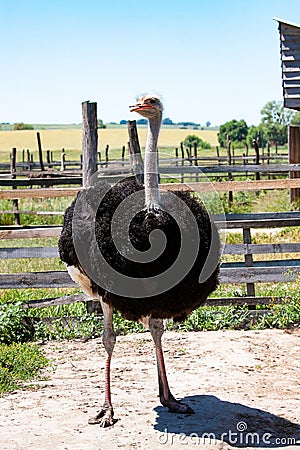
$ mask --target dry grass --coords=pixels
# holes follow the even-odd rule
[[[64,130],[40,130],[43,149],[52,150],[57,150],[64,148],[67,150],[80,150],[82,143],[82,134],[80,129],[68,129]],[[159,141],[159,147],[178,147],[188,134],[194,134],[214,146],[217,145],[217,130],[211,130],[172,129],[162,128]],[[10,152],[12,147],[16,147],[18,150],[27,149],[33,151],[37,149],[36,130],[31,130],[23,131],[0,131],[0,152]],[[111,149],[121,149],[123,145],[127,146],[128,138],[127,127],[122,128],[111,128],[99,130],[99,149],[103,150],[108,143]],[[139,129],[139,135],[141,146],[145,144],[147,129],[144,127]]]

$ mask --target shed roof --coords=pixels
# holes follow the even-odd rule
[[[280,23],[281,23],[295,27],[300,28],[300,25],[290,21],[285,20],[280,18],[275,17],[272,19]]]
[[[277,18],[273,19],[279,22],[280,46],[281,58],[282,76],[282,80],[284,103],[285,107],[293,109],[300,110],[300,25]]]

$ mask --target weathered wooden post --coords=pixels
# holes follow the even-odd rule
[[[16,148],[12,148],[12,153],[10,155],[10,170],[12,178],[15,178],[16,166]]]
[[[50,150],[46,150],[46,161],[49,168],[50,168],[51,161],[50,158]]]
[[[142,158],[138,135],[136,125],[136,120],[130,120],[127,122],[128,128],[129,140],[128,145],[129,157],[129,161],[132,168],[134,174],[140,183],[144,184],[144,166]]]
[[[97,154],[98,140],[97,117],[97,103],[93,102],[86,101],[82,103],[82,115],[83,119],[82,124],[82,153],[83,157],[82,182],[83,187],[89,187],[90,185],[92,175],[97,171]]]
[[[27,161],[28,169],[30,172],[31,168],[31,160],[30,151],[31,150],[27,149]]]
[[[85,189],[91,186],[91,182],[92,176],[97,172],[97,155],[98,139],[97,116],[97,103],[86,101],[82,103],[82,184]],[[89,314],[102,312],[100,302],[95,300],[86,301],[86,307]]]
[[[288,137],[289,159],[289,164],[300,164],[300,126],[289,126]],[[300,188],[295,188],[290,190],[290,198],[291,206],[300,200]],[[300,172],[290,172],[290,178],[300,178]]]
[[[16,170],[16,153],[17,149],[16,148],[12,148],[12,152],[10,155],[10,166],[11,178],[14,179],[16,178],[16,174],[15,176]],[[18,213],[17,212],[19,208],[18,201],[18,199],[13,199],[13,208],[16,212],[14,213],[14,221],[15,225],[20,225],[20,214]],[[12,189],[16,189],[16,186],[13,186]]]
[[[226,137],[227,159],[227,164],[230,166],[232,164],[231,153],[231,142],[230,137],[228,134]],[[229,206],[231,206],[233,201],[233,192],[231,191],[229,191],[228,196]],[[233,180],[232,173],[230,172],[228,172],[228,181],[232,181]]]
[[[267,148],[267,165],[270,165],[270,144],[268,141]],[[272,178],[270,177],[270,173],[268,171],[268,179]]]
[[[259,142],[258,136],[257,138],[253,140],[253,145],[255,152],[255,164],[258,165],[259,165],[260,161],[259,154],[259,146],[258,142]],[[259,172],[256,172],[255,175],[256,180],[258,180],[260,179],[260,175]]]
[[[108,167],[109,159],[109,146],[107,143],[105,150],[105,166]]]
[[[181,155],[182,161],[181,165],[184,166],[184,160],[185,156],[184,155],[184,151],[183,142],[181,142],[180,145],[181,151]],[[184,183],[184,174],[185,173],[181,172],[181,183]]]
[[[250,228],[246,227],[244,228],[243,229],[243,240],[244,244],[249,245],[252,243],[251,234]],[[255,287],[254,283],[248,283],[246,284],[247,290],[247,295],[251,297],[255,297]],[[248,267],[253,267],[253,259],[252,254],[247,254],[244,256],[245,262],[245,266]]]
[[[194,160],[195,166],[198,166],[198,156],[197,149],[198,151],[197,143],[194,143]],[[199,180],[199,175],[197,171],[196,176],[196,182],[200,181]]]
[[[65,149],[63,148],[62,147],[61,158],[61,166],[60,170],[62,173],[65,169],[65,164],[66,160],[65,155],[66,157],[65,153]]]
[[[43,161],[42,147],[41,142],[40,134],[41,133],[37,132],[37,136],[38,150],[40,165],[41,172],[42,171],[46,170],[45,169]]]
[[[216,153],[217,157],[218,165],[221,165],[220,155],[219,148],[220,147],[216,146]]]
[[[122,146],[122,151],[121,156],[122,162],[122,166],[124,166],[125,154],[125,146]]]

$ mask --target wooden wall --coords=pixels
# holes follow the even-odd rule
[[[300,110],[300,26],[293,24],[283,22],[278,19],[279,23],[281,57],[282,69],[282,80],[284,100],[284,107]]]

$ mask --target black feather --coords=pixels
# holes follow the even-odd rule
[[[194,217],[199,231],[200,243],[196,241],[188,223],[179,229],[178,225],[172,216],[162,208],[154,214],[142,210],[132,218],[129,229],[129,237],[134,248],[142,252],[149,250],[150,246],[149,236],[151,231],[159,229],[163,232],[166,238],[166,246],[162,254],[152,262],[144,263],[131,261],[130,250],[124,248],[123,255],[119,253],[112,238],[111,225],[117,207],[132,194],[142,191],[144,186],[131,179],[109,188],[107,184],[101,183],[79,193],[76,199],[66,211],[61,236],[59,240],[59,251],[61,259],[69,265],[82,266],[79,262],[74,246],[72,222],[76,201],[80,200],[85,207],[78,218],[78,212],[75,220],[80,222],[79,230],[80,238],[85,243],[91,229],[95,230],[97,245],[108,264],[119,273],[136,278],[149,278],[164,272],[173,265],[180,252],[181,244],[181,233],[185,233],[185,237],[198,246],[194,263],[188,272],[181,281],[177,282],[165,292],[142,298],[119,295],[114,293],[113,281],[110,288],[105,289],[92,280],[93,291],[103,296],[104,300],[120,311],[125,318],[131,320],[138,320],[144,316],[151,316],[155,318],[173,318],[177,321],[184,320],[189,313],[205,302],[209,294],[215,290],[218,284],[219,267],[216,263],[213,272],[204,283],[199,284],[199,276],[208,256],[211,244],[213,225],[207,212],[201,202],[195,198],[194,194],[187,191],[172,192],[186,204]],[[101,278],[102,267],[97,258],[97,249],[86,247],[85,262],[84,266],[97,272]],[[128,220],[126,211],[115,228],[121,232],[123,225],[122,220]],[[216,261],[219,257],[219,243],[218,238],[214,250]],[[103,198],[99,206],[97,202],[99,197]],[[109,191],[103,196],[105,190]],[[92,217],[97,218],[93,222]],[[132,211],[128,210],[129,216]]]

